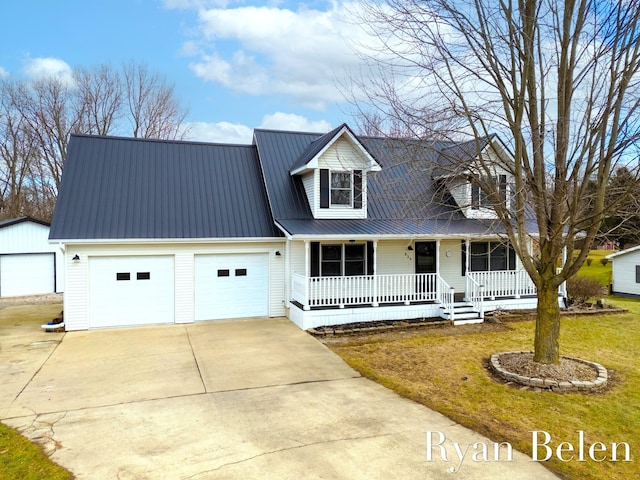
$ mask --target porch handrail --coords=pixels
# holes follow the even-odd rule
[[[415,274],[344,276],[307,277],[297,273],[292,273],[291,299],[300,304],[306,311],[312,307],[343,307],[348,305],[405,303],[437,301],[453,306],[453,294],[449,291],[450,287],[436,274]],[[443,296],[440,292],[446,292],[446,300]]]
[[[494,271],[468,272],[467,277],[472,279],[479,284],[484,285],[484,296],[491,298],[508,297],[519,298],[523,296],[532,296],[536,295],[536,287],[525,270],[508,270],[504,271]]]
[[[442,305],[445,312],[449,313],[449,318],[452,322],[454,319],[454,288],[452,287],[438,274],[438,286],[437,290],[438,296],[438,300]]]
[[[472,305],[473,310],[479,314],[480,319],[484,319],[484,286],[478,282],[471,276],[467,274],[466,279],[466,289],[467,299]]]

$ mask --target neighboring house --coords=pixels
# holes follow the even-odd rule
[[[64,260],[62,252],[58,245],[53,245],[48,242],[49,230],[49,223],[27,217],[20,218],[0,221],[0,297],[7,297],[62,292],[64,284]]]
[[[640,246],[636,246],[616,253],[611,254],[606,257],[612,261],[612,277],[611,292],[614,294],[640,296]]]
[[[425,144],[411,140],[359,137],[345,124],[326,134],[255,130],[252,145],[230,145],[72,135],[50,235],[51,242],[62,242],[66,249],[65,321],[68,330],[159,323],[189,323],[193,321],[261,316],[286,316],[302,328],[355,322],[442,316],[458,323],[483,321],[483,312],[500,308],[531,308],[536,306],[535,289],[511,248],[502,242],[495,217],[485,195],[470,183],[468,170],[453,174],[444,168],[446,158],[472,159],[476,151],[476,142]],[[492,136],[484,142],[483,149],[508,158],[510,153]],[[510,178],[498,170],[495,177],[504,201],[508,201]]]

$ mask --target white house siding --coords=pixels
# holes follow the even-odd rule
[[[347,219],[366,218],[367,214],[366,200],[367,198],[367,179],[366,170],[369,166],[367,159],[363,155],[359,147],[357,147],[350,141],[342,137],[333,144],[322,154],[318,160],[318,169],[328,169],[334,171],[342,171],[363,170],[362,187],[362,208],[358,209],[348,208],[338,208],[335,206],[328,208],[320,208],[319,199],[319,195],[314,195],[313,198],[309,197],[311,207],[315,218],[322,219]],[[319,170],[314,170],[312,191],[319,192],[320,187]],[[305,189],[309,188],[305,182]]]
[[[379,275],[388,275],[413,274],[415,270],[414,256],[412,251],[408,251],[409,240],[394,240],[392,241],[378,241],[377,246],[377,262],[376,273]]]
[[[309,204],[314,211],[319,206],[316,203],[318,196],[315,191],[319,191],[319,186],[316,184],[320,181],[316,179],[316,169],[306,173],[302,176],[302,180],[308,200]]]
[[[440,241],[439,255],[440,267],[440,276],[454,289],[456,293],[461,293],[465,291],[466,285],[466,280],[462,273],[462,263],[461,240],[457,239],[455,240],[444,240]],[[451,256],[446,256],[449,251]]]
[[[62,292],[64,288],[64,260],[62,252],[59,246],[48,242],[49,228],[48,226],[27,220],[0,228],[0,255],[38,254],[47,253],[51,253],[55,255],[55,290],[52,282],[43,282],[50,286],[45,291],[31,292],[29,293],[43,293]],[[39,272],[33,272],[34,276]],[[37,284],[43,284],[39,280]]]
[[[89,262],[92,257],[122,256],[167,255],[173,256],[175,260],[175,309],[174,322],[179,323],[189,323],[194,321],[194,256],[201,254],[222,254],[263,253],[269,256],[269,316],[281,316],[285,314],[284,299],[284,241],[273,242],[252,242],[184,244],[107,245],[67,244],[66,249],[67,274],[65,288],[65,322],[67,330],[82,330],[90,328],[89,321]],[[75,255],[81,258],[77,261],[72,260]],[[275,251],[281,251],[280,257],[275,255]]]
[[[636,266],[640,266],[640,250],[636,250],[628,253],[616,256],[612,260],[612,292],[617,293],[633,295],[640,295],[640,283],[636,283]]]

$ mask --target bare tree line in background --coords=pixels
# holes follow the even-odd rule
[[[187,132],[184,123],[187,111],[177,99],[174,86],[162,76],[149,70],[147,66],[130,62],[117,69],[108,64],[90,68],[81,67],[74,70],[72,78],[52,76],[33,80],[17,80],[5,79],[0,82],[0,220],[26,215],[47,221],[51,219],[61,179],[70,134],[119,135],[137,138],[182,139]]]

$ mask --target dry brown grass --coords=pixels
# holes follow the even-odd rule
[[[330,340],[325,343],[362,374],[405,396],[443,413],[452,419],[489,437],[494,441],[509,441],[516,449],[531,455],[531,430],[545,431],[552,434],[552,448],[565,440],[577,446],[577,430],[584,431],[587,445],[600,441],[610,446],[611,442],[628,442],[631,448],[631,462],[563,462],[553,459],[545,463],[550,469],[568,478],[583,479],[625,479],[640,478],[638,463],[640,451],[640,416],[637,409],[640,404],[640,352],[637,347],[640,336],[640,302],[620,299],[620,305],[631,310],[625,314],[568,318],[562,319],[561,340],[561,354],[595,361],[609,369],[611,382],[607,390],[597,394],[560,394],[519,389],[495,380],[485,366],[491,353],[516,350],[530,350],[533,342],[534,322],[528,321],[444,328],[415,332],[399,332]]]

